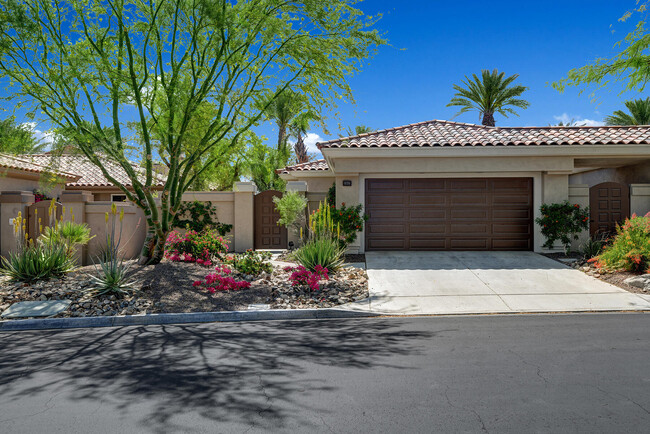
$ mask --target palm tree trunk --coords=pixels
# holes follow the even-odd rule
[[[299,131],[298,133],[296,142],[294,146],[294,150],[296,155],[297,163],[299,164],[308,162],[308,156],[307,152],[302,135]]]
[[[493,113],[490,113],[487,112],[483,113],[482,125],[487,126],[495,126],[495,122]]]

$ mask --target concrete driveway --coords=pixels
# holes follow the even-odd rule
[[[378,313],[411,314],[511,313],[516,312],[614,311],[627,310],[650,310],[650,296],[637,295],[601,281],[546,257],[530,252],[366,252],[367,271],[369,279],[370,299],[366,308]]]

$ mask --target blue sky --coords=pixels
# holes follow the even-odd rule
[[[543,126],[557,122],[561,117],[596,123],[612,112],[622,107],[625,100],[640,97],[636,92],[619,95],[620,86],[597,92],[598,101],[593,103],[589,90],[580,95],[578,89],[570,88],[562,94],[550,87],[549,83],[564,77],[568,70],[582,66],[599,57],[606,57],[616,53],[614,44],[628,33],[632,23],[618,24],[618,18],[635,5],[635,0],[545,1],[406,1],[366,0],[359,7],[371,15],[381,11],[385,17],[377,24],[391,42],[391,47],[382,47],[376,57],[350,81],[358,104],[340,107],[340,115],[343,126],[367,125],[375,129],[388,128],[431,119],[452,119],[457,112],[456,108],[446,106],[453,94],[452,84],[461,82],[465,75],[496,68],[508,74],[520,74],[518,82],[530,88],[524,95],[531,104],[530,108],[508,118],[496,115],[497,126]],[[337,137],[337,122],[333,120],[328,123],[331,135],[316,129],[312,132],[309,142]],[[462,122],[481,123],[477,113],[467,113],[453,119]]]

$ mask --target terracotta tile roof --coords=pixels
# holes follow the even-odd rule
[[[286,174],[293,171],[323,171],[330,170],[325,159],[317,160],[305,163],[297,164],[292,166],[288,166],[282,169],[278,169],[276,172],[279,174]]]
[[[493,127],[448,121],[432,120],[384,130],[318,143],[318,149],[337,148],[431,147],[460,146],[508,146],[623,144],[650,144],[650,126],[561,127]]]
[[[83,187],[108,187],[114,185],[106,179],[99,168],[82,155],[62,154],[64,155],[36,154],[34,155],[24,155],[20,158],[37,165],[49,168],[49,170],[61,171],[78,175],[79,179],[66,183],[66,186]],[[132,185],[131,181],[121,166],[103,157],[102,161],[104,166],[113,177],[119,182],[127,187]],[[165,180],[163,176],[158,175],[156,185],[160,186],[164,185]],[[144,183],[145,175],[143,169],[134,165],[134,169],[142,174],[141,179]]]
[[[77,181],[81,176],[75,174],[49,168],[35,163],[29,160],[29,156],[24,156],[18,157],[6,154],[0,154],[0,167],[28,172],[41,174],[42,173],[52,173],[71,181]]]

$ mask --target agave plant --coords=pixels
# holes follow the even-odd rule
[[[94,296],[99,296],[111,294],[121,298],[136,289],[137,282],[131,278],[131,268],[129,264],[125,263],[120,253],[120,245],[122,238],[124,211],[117,212],[117,206],[113,203],[111,207],[111,211],[105,214],[106,236],[106,243],[100,251],[95,267],[97,276],[89,275],[93,284],[87,291]]]

